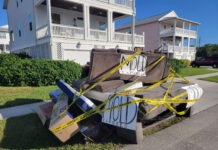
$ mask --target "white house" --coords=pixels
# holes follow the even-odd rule
[[[179,17],[173,10],[169,12],[157,15],[141,20],[136,21],[136,25],[135,30],[136,33],[140,33],[144,32],[145,34],[145,50],[149,50],[148,51],[157,49],[161,46],[160,50],[161,52],[166,54],[170,58],[195,60],[197,37],[198,27],[199,23],[185,19]],[[117,31],[123,32],[127,32],[130,28],[132,24],[128,23],[120,27]]]
[[[89,61],[91,48],[100,48],[104,49],[112,48],[133,49],[133,47],[144,47],[144,35],[134,35],[134,21],[135,11],[134,0],[4,0],[4,7],[7,11],[8,17],[10,36],[10,40],[11,52],[17,53],[20,52],[26,52],[31,56],[37,58],[47,58],[55,60],[73,60],[83,65]],[[126,18],[127,17],[132,17],[133,30],[132,34],[115,32],[115,21]]]
[[[9,41],[10,37],[9,39],[8,26],[6,25],[2,26],[0,26],[0,53],[9,53]]]

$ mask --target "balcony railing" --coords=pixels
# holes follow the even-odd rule
[[[166,45],[162,47],[162,52],[166,52],[170,53],[177,52],[196,52],[196,47],[189,47],[185,46],[181,47],[182,46],[178,46],[174,45],[176,46],[170,45]]]
[[[52,32],[54,37],[60,37],[71,38],[80,39],[84,39],[84,28],[78,27],[69,26],[61,25],[53,24],[52,27]]]
[[[130,43],[132,42],[132,34],[127,33],[123,33],[115,32],[113,37],[113,41],[117,42],[121,42]],[[135,35],[134,39],[135,37],[135,43],[138,44],[144,44],[144,35]]]
[[[90,37],[92,40],[107,41],[107,32],[103,30],[104,31],[100,30],[92,29],[90,31]]]
[[[175,34],[176,35],[181,35],[192,36],[196,37],[197,36],[197,32],[195,31],[184,29],[176,27],[174,31],[174,28],[165,29],[160,32],[160,35],[164,36],[167,35],[171,35],[171,36]]]
[[[140,44],[144,43],[144,34],[142,35],[135,35],[135,42],[136,44]]]
[[[125,42],[126,43],[127,42],[131,42],[132,35],[127,33],[121,33],[115,32],[114,34],[113,41],[120,42]]]
[[[134,0],[96,0],[99,1],[112,4],[123,6],[132,8],[132,1]]]
[[[60,38],[76,39],[80,39],[84,40],[85,38],[85,33],[84,28],[80,27],[69,26],[56,24],[52,24],[52,33],[53,37]],[[90,29],[90,40],[103,41],[108,41],[107,30]],[[132,34],[127,33],[123,33],[115,32],[112,35],[112,42],[128,43],[131,44],[132,40]],[[48,27],[49,26],[45,25],[37,29],[36,33],[37,39],[40,39],[45,38],[49,36]],[[135,43],[137,44],[144,45],[144,34],[142,35],[135,35]]]
[[[45,25],[41,27],[36,30],[36,35],[37,39],[41,39],[48,36],[48,27],[49,26]]]

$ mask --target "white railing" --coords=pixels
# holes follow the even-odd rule
[[[196,47],[189,47],[189,52],[196,52]]]
[[[84,28],[71,26],[61,25],[53,24],[52,26],[52,30],[53,36],[58,37],[69,38],[84,39]]]
[[[167,28],[169,29],[165,29],[160,31],[160,35],[173,34],[174,33],[174,29],[172,28]]]
[[[113,41],[115,42],[130,43],[132,42],[132,34],[127,33],[123,33],[115,32],[113,37]],[[144,35],[136,35],[134,36],[135,40],[135,43],[138,44],[144,44]]]
[[[178,34],[183,34],[183,29],[181,28],[176,27],[175,29],[175,33]]]
[[[160,35],[163,35],[161,36],[166,35],[173,35],[174,34],[185,35],[189,36],[187,35],[193,36],[197,36],[197,32],[195,31],[184,29],[176,27],[174,31],[174,28],[171,28],[165,29],[161,31],[160,30]]]
[[[195,31],[191,31],[190,29],[190,35],[193,36],[197,36],[197,32]]]
[[[181,47],[182,46],[178,46],[174,45],[176,46],[170,45],[166,45],[162,47],[162,51],[165,52],[167,52],[172,53],[176,51],[177,52],[196,52],[196,47],[189,47],[185,46]]]
[[[114,4],[123,5],[123,6],[132,7],[132,1],[134,0],[111,0]]]
[[[128,7],[132,8],[132,1],[134,0],[97,0],[99,1],[107,3],[109,3],[122,6]]]
[[[115,32],[113,38],[114,41],[117,42],[122,42],[126,43],[131,42],[132,35],[128,33],[121,33]]]
[[[144,44],[144,35],[135,35],[135,43],[138,44]]]
[[[48,36],[49,32],[48,34],[48,25],[43,25],[45,26],[42,26],[36,30],[36,35],[37,39],[41,39]]]
[[[104,30],[90,29],[90,37],[92,40],[107,41],[107,32]]]

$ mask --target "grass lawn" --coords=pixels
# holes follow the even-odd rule
[[[49,99],[49,92],[55,89],[57,89],[57,86],[44,86],[42,87],[0,87],[0,108],[10,107],[24,104],[28,104],[30,103],[43,101]]]
[[[185,76],[192,76],[206,74],[217,72],[218,72],[218,69],[211,69],[211,70],[207,68],[183,68],[182,70],[181,68],[180,75]]]
[[[46,127],[43,127],[41,122],[36,114],[30,114],[32,115],[21,116],[23,117],[18,117],[0,121],[0,149],[51,149],[74,150],[99,150],[104,149],[113,150],[117,149],[122,146],[126,142],[124,141],[120,141],[123,140],[117,137],[113,136],[106,141],[102,143],[89,143],[85,144],[84,141],[84,137],[79,133],[70,139],[67,143],[63,144],[51,133],[49,131]]]
[[[201,78],[200,79],[200,80],[211,81],[209,82],[214,82],[218,83],[218,76],[211,76],[213,77]]]
[[[84,143],[84,137],[79,133],[77,134],[64,144],[59,141],[46,127],[43,127],[41,122],[36,114],[31,114],[29,115],[23,116],[4,120],[0,120],[0,149],[39,149],[44,150],[44,149],[48,150],[52,149],[69,150],[104,150],[116,150],[122,147],[129,142],[123,140],[115,135],[115,134],[102,143]],[[169,120],[148,129],[143,132],[145,136],[147,136],[159,131],[183,120],[185,118],[178,117],[174,117]]]

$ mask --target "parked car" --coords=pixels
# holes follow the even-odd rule
[[[208,58],[204,58],[196,59],[196,60],[191,62],[191,66],[193,67],[208,66],[212,66],[213,68],[217,68],[218,66],[218,57],[206,57]]]

